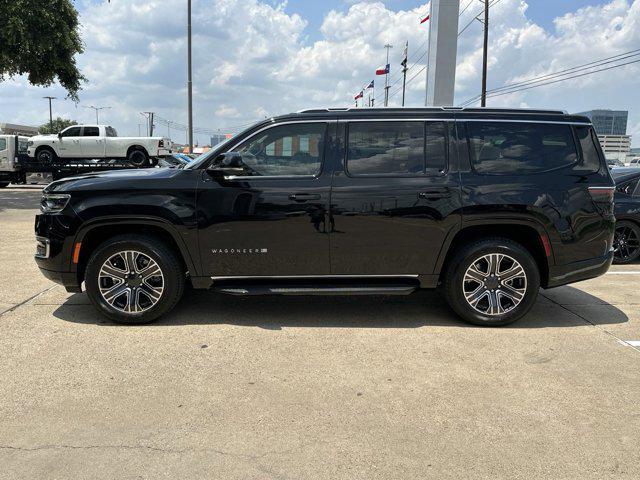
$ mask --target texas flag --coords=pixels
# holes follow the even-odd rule
[[[381,67],[376,70],[376,75],[384,75],[389,74],[390,70],[390,66],[388,63],[385,67]]]
[[[430,15],[427,15],[427,16],[423,18],[420,22],[420,24],[422,24],[426,22],[430,19]]]
[[[357,100],[361,98],[363,98],[363,91],[361,91],[361,92],[357,94],[354,98],[356,100]]]
[[[374,80],[372,80],[368,86],[367,85],[366,89],[373,89],[374,87]]]

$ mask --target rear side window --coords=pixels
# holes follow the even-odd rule
[[[529,174],[547,171],[571,165],[577,161],[578,157],[572,131],[569,125],[559,124],[492,122],[468,122],[467,127],[471,160],[474,168],[478,173],[487,174]]]
[[[7,140],[4,138],[0,138],[0,151],[6,150],[7,148]]]
[[[83,130],[83,136],[86,137],[95,137],[99,136],[99,128],[97,127],[84,127]]]
[[[423,175],[427,173],[437,174],[444,171],[446,164],[446,137],[445,122],[404,122],[355,122],[349,123],[348,132],[348,144],[346,166],[348,173],[353,176],[366,175]]]
[[[106,136],[109,137],[117,137],[117,133],[115,129],[113,127],[109,126],[107,127],[106,128]]]
[[[577,126],[575,129],[577,137],[581,147],[582,153],[581,166],[588,171],[597,172],[600,168],[601,164],[600,159],[596,145],[597,140],[592,128],[589,126]]]
[[[616,189],[617,191],[626,195],[632,195],[637,196],[640,192],[637,191],[639,179],[634,179],[634,180],[626,182],[617,186]]]

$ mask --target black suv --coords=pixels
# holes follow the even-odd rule
[[[174,308],[186,285],[236,295],[277,294],[408,294],[418,289],[442,287],[450,305],[464,320],[483,325],[504,325],[522,317],[534,304],[539,288],[549,288],[598,276],[606,272],[612,261],[614,184],[589,119],[557,111],[488,109],[419,108],[387,109],[314,109],[270,119],[257,124],[182,169],[163,168],[88,174],[54,182],[44,189],[41,214],[36,217],[37,262],[44,275],[77,293],[83,281],[92,304],[109,318],[122,323],[147,323]]]

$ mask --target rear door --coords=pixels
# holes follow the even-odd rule
[[[258,276],[281,277],[326,275],[330,272],[328,215],[331,177],[330,165],[324,162],[327,130],[336,121],[300,121],[275,124],[259,130],[230,148],[242,156],[245,172],[236,176],[216,177],[205,171],[198,190],[199,242],[204,273],[213,277],[251,277]]]
[[[105,139],[100,136],[99,126],[86,126],[82,128],[80,140],[80,144],[83,158],[103,157],[105,153]]]
[[[433,273],[435,264],[446,238],[460,223],[460,187],[454,161],[454,149],[450,148],[454,135],[453,121],[419,119],[346,120],[340,124],[340,152],[333,178],[332,198],[331,273],[335,275],[427,275]]]

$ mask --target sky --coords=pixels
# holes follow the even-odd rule
[[[382,1],[344,0],[193,0],[194,124],[199,129],[233,133],[256,120],[309,107],[350,106],[356,93],[373,78],[375,69],[385,63],[385,43],[391,43],[391,106],[400,104],[400,64],[404,42],[409,41],[409,63],[407,105],[423,106],[425,95],[425,56],[429,25],[418,22],[430,9],[429,1],[392,0]],[[48,105],[43,95],[55,95],[53,114],[83,122],[95,122],[95,113],[87,105],[111,107],[102,111],[100,121],[115,126],[122,135],[136,135],[145,129],[142,111],[155,111],[159,117],[157,132],[183,143],[186,136],[179,124],[186,124],[186,0],[76,0],[86,52],[78,57],[78,64],[88,80],[81,91],[78,105],[65,98],[66,92],[55,84],[47,88],[30,86],[23,76],[0,83],[0,122],[38,125],[48,121]],[[640,48],[640,0],[498,0],[490,12],[489,89],[543,75]],[[539,88],[489,98],[488,107],[559,108],[573,113],[598,108],[629,109],[629,134],[633,134],[633,146],[640,146],[640,63]],[[455,94],[456,106],[479,93],[482,61],[482,24],[475,22],[459,37]],[[460,18],[460,29],[484,9],[480,0],[461,0],[461,10],[470,4]],[[383,95],[384,77],[377,77],[375,95],[379,101]],[[201,145],[209,143],[209,135],[200,132],[195,139]],[[178,125],[166,127],[166,119]]]

